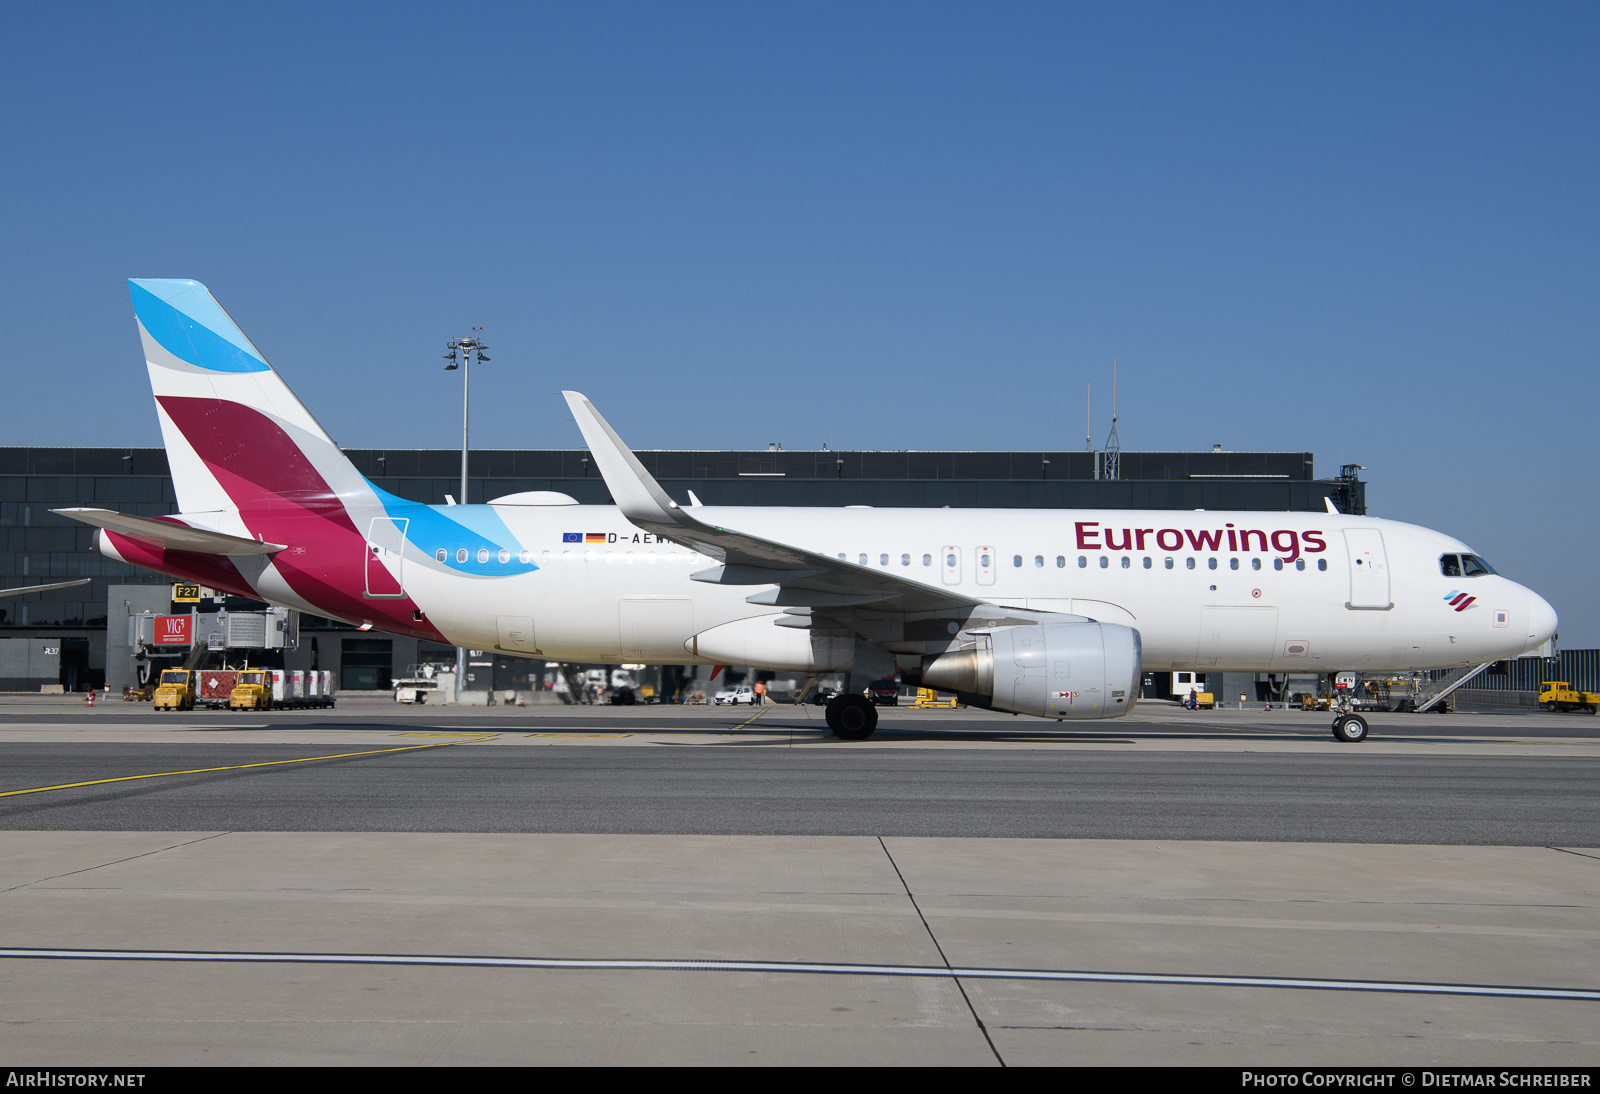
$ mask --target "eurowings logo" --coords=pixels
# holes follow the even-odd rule
[[[1441,598],[1448,602],[1458,613],[1464,611],[1475,602],[1476,597],[1470,596],[1457,590],[1452,590]]]

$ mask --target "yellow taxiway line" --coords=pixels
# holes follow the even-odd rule
[[[48,791],[187,774],[208,773],[301,763],[445,747],[462,743],[472,743],[494,739],[491,735],[473,738],[376,750],[245,764],[118,777],[0,792],[0,798],[44,792]]]
[[[763,716],[771,710],[775,708],[776,704],[764,704],[761,710],[743,722],[724,732],[728,734],[734,733],[745,728]]]

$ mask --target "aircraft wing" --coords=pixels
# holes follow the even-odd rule
[[[723,564],[692,575],[695,580],[730,585],[780,585],[779,589],[760,592],[747,599],[754,603],[793,608],[834,609],[833,614],[860,607],[896,613],[947,613],[963,617],[986,605],[983,601],[755,535],[702,522],[671,499],[584,395],[569,391],[563,393],[610,492],[624,516],[639,527],[696,549]],[[807,625],[799,617],[796,626]]]
[[[287,549],[287,545],[266,543],[177,523],[170,519],[139,517],[96,508],[63,508],[50,511],[110,531],[155,544],[165,549],[217,555],[268,555]]]
[[[87,584],[92,580],[87,578],[23,587],[0,589],[0,600],[11,596],[48,591]]]

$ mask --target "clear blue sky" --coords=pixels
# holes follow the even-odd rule
[[[1124,448],[1311,449],[1325,475],[1347,460],[1368,466],[1373,512],[1454,532],[1558,605],[1565,645],[1600,645],[1595,461],[1600,74],[1600,8],[1593,4],[802,4],[221,5],[172,9],[110,5],[5,5],[0,242],[9,444],[159,444],[123,279],[136,275],[202,279],[343,445],[403,447],[457,444],[459,387],[438,358],[447,337],[483,325],[495,360],[475,376],[474,441],[490,447],[571,447],[582,443],[555,391],[585,390],[636,447],[1054,448],[1082,445],[1085,381],[1094,380],[1097,445],[1108,427],[1110,360],[1121,360]]]

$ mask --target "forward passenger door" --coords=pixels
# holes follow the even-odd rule
[[[1390,579],[1382,531],[1375,529],[1346,529],[1343,534],[1347,545],[1350,580],[1350,596],[1345,606],[1353,610],[1389,610],[1392,606]]]

